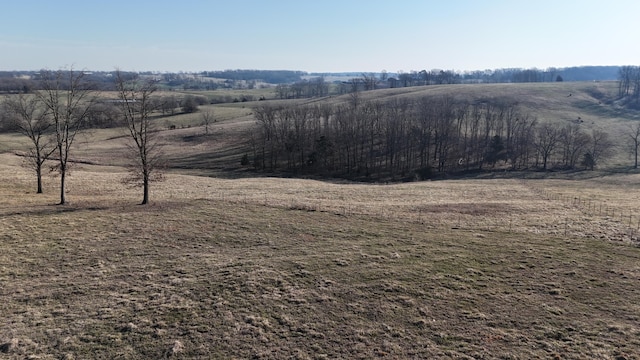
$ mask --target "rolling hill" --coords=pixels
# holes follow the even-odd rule
[[[140,190],[122,185],[127,137],[122,129],[96,129],[84,134],[74,151],[74,164],[68,179],[68,205],[56,206],[58,179],[53,172],[45,176],[44,194],[35,194],[35,179],[16,154],[26,149],[24,138],[13,134],[1,134],[0,233],[0,357],[9,359],[154,358],[254,358],[258,359],[395,358],[487,358],[632,359],[640,353],[639,292],[640,174],[634,171],[592,172],[588,179],[572,173],[522,173],[512,178],[498,178],[494,172],[485,178],[382,184],[267,177],[240,167],[257,103],[203,105],[217,115],[209,136],[205,134],[198,112],[156,119],[169,167],[164,181],[152,185],[151,205],[139,207]],[[581,126],[622,133],[626,125],[638,120],[636,113],[619,108],[613,100],[615,83],[556,83],[550,84],[459,85],[383,90],[361,93],[363,99],[418,98],[427,95],[463,97],[480,101],[490,97],[512,99],[541,120],[565,123],[582,118]],[[297,101],[301,103],[349,103],[347,95]],[[621,153],[611,165],[623,164],[629,159]]]
[[[607,130],[620,146],[605,168],[630,166],[629,154],[623,147],[623,139],[629,126],[640,120],[640,112],[619,106],[616,102],[617,82],[561,82],[556,83],[447,85],[386,89],[363,92],[359,94],[361,101],[390,101],[396,99],[418,99],[424,97],[440,97],[445,96],[475,102],[498,100],[516,104],[522,112],[538,119],[539,123],[548,122],[562,125],[577,124],[586,132],[596,129]],[[199,111],[213,111],[216,118],[209,135],[205,137],[200,116],[196,113],[161,118],[157,121],[171,168],[192,173],[242,176],[249,168],[240,166],[240,161],[243,155],[251,152],[250,144],[251,130],[255,123],[252,107],[267,104],[329,105],[333,106],[349,103],[351,96],[347,95],[295,100],[274,100],[208,105],[202,106]],[[91,140],[85,143],[77,154],[87,160],[99,164],[122,165],[118,160],[123,158],[111,153],[123,148],[122,141],[126,141],[126,137],[118,137],[114,130],[98,130],[93,133]],[[170,125],[176,126],[175,130],[169,130]]]

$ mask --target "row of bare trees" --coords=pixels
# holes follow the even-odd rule
[[[425,178],[441,173],[478,170],[497,167],[515,169],[548,169],[552,167],[573,168],[581,166],[593,169],[597,163],[611,154],[612,144],[606,132],[597,130],[588,132],[582,129],[580,124],[572,123],[563,126],[549,123],[540,123],[534,118],[521,110],[517,104],[488,99],[474,102],[460,101],[450,97],[423,97],[415,100],[399,99],[361,102],[356,94],[351,97],[350,103],[332,106],[326,104],[294,106],[262,104],[253,109],[257,123],[252,136],[254,166],[265,171],[286,171],[325,174],[334,176],[377,179],[418,177]]]
[[[42,178],[45,163],[50,162],[56,164],[50,168],[60,174],[60,205],[66,204],[66,181],[76,138],[91,125],[91,121],[105,116],[116,122],[125,124],[132,141],[128,155],[131,163],[129,177],[123,181],[129,184],[140,185],[143,189],[143,204],[149,203],[149,186],[152,181],[158,179],[161,154],[155,141],[151,114],[158,109],[158,102],[152,96],[156,89],[155,82],[149,80],[143,81],[134,76],[129,76],[117,71],[115,83],[119,99],[114,103],[118,113],[114,113],[111,108],[100,107],[98,95],[88,80],[85,72],[70,70],[40,71],[41,83],[38,90],[31,94],[10,95],[2,103],[3,118],[7,118],[14,128],[29,138],[31,146],[25,156],[28,167],[34,170],[37,180],[37,193],[43,193]]]
[[[635,107],[640,106],[640,66],[622,66],[619,71],[619,83],[618,94],[620,98],[627,99],[627,102]]]
[[[329,92],[329,84],[325,81],[324,77],[320,76],[312,79],[299,81],[292,84],[278,84],[275,89],[276,91],[276,96],[281,99],[304,98],[327,96]]]

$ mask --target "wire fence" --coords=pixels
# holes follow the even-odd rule
[[[587,237],[629,242],[640,245],[640,217],[630,211],[626,212],[607,203],[583,196],[572,196],[549,190],[529,180],[522,180],[522,186],[534,195],[530,196],[532,204],[527,208],[514,208],[499,202],[493,205],[491,197],[473,207],[468,204],[464,207],[449,204],[447,198],[438,204],[417,201],[408,205],[399,200],[398,204],[364,203],[355,203],[346,199],[340,203],[333,199],[327,199],[320,196],[316,198],[279,197],[269,193],[219,194],[219,200],[229,203],[245,204],[300,211],[329,213],[341,217],[361,217],[382,221],[418,224],[427,229],[455,230],[472,232],[517,233],[530,233],[562,237]],[[553,209],[549,212],[545,211],[547,207]]]
[[[614,235],[618,238],[629,241],[640,246],[640,216],[636,214],[633,210],[625,210],[610,204],[604,201],[581,195],[578,196],[560,193],[533,184],[527,180],[522,180],[523,184],[539,197],[550,202],[559,202],[578,211],[585,216],[584,219],[591,221],[598,221],[610,224],[609,228],[616,232]],[[567,235],[568,229],[574,219],[567,217],[564,222],[565,235]]]

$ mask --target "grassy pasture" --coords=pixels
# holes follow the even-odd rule
[[[473,102],[495,99],[519,104],[522,112],[538,119],[539,122],[551,122],[562,126],[578,122],[581,128],[588,133],[594,128],[608,131],[616,144],[615,155],[607,161],[607,166],[620,167],[631,166],[630,152],[625,143],[629,126],[640,120],[640,112],[622,108],[614,102],[617,92],[617,82],[568,82],[563,83],[494,84],[441,85],[377,90],[359,93],[360,101],[384,101],[396,98],[416,99],[426,96],[448,96]],[[243,133],[237,132],[238,126],[230,124],[242,124],[243,128],[252,123],[251,107],[264,102],[248,102],[246,103],[220,104],[210,107],[227,126],[221,126],[225,131],[216,133],[226,138],[234,137],[231,142],[245,141],[248,137]],[[181,147],[180,152],[189,152],[191,156],[175,157],[173,164],[181,168],[195,170],[205,170],[209,168],[220,168],[230,164],[235,168],[244,152],[240,149],[235,157],[224,157],[225,161],[233,159],[232,163],[224,163],[218,158],[211,156],[211,162],[202,162],[211,152]],[[293,103],[310,105],[331,104],[344,104],[351,101],[351,95],[292,100],[268,100],[263,103],[282,104]],[[162,120],[165,125],[172,120],[179,127],[196,127],[202,123],[199,113]]]
[[[617,82],[567,82],[560,83],[438,85],[377,90],[359,93],[361,101],[379,100],[384,101],[396,98],[416,99],[425,96],[447,96],[474,101],[482,101],[486,99],[498,99],[519,104],[523,112],[543,122],[552,122],[561,125],[582,121],[580,126],[588,133],[592,128],[603,129],[610,133],[618,145],[615,156],[607,161],[608,166],[627,167],[631,165],[630,151],[625,146],[625,133],[630,125],[640,120],[640,111],[624,110],[613,101],[617,92]],[[249,151],[247,129],[253,124],[252,107],[263,103],[319,105],[325,103],[333,105],[351,102],[351,95],[343,95],[308,99],[243,102],[200,106],[199,112],[158,117],[156,124],[171,167],[194,173],[222,175],[226,170],[238,168],[242,156]],[[113,154],[123,148],[122,137],[126,132],[119,130],[94,130],[79,146],[84,157],[97,164],[122,165],[122,157]],[[12,151],[24,146],[24,139],[16,135],[1,135],[0,140],[0,151]],[[209,137],[204,135],[202,112],[213,111],[215,123],[211,124]],[[231,89],[192,93],[210,98],[217,94],[235,94]],[[172,94],[179,97],[187,93],[171,92],[158,95]],[[109,97],[108,92],[99,95]],[[269,89],[260,89],[254,91],[265,91]],[[169,130],[174,125],[176,130]]]
[[[637,196],[630,192],[640,179],[637,175],[587,180],[467,180],[388,185],[341,184],[295,179],[249,179],[229,180],[173,174],[152,189],[152,206],[137,207],[139,191],[118,184],[123,173],[118,167],[77,164],[69,180],[68,206],[56,207],[56,179],[47,177],[43,196],[33,194],[33,180],[13,154],[1,155],[0,214],[0,314],[0,357],[11,359],[152,358],[477,358],[633,358],[640,350],[640,296],[638,292],[640,249],[630,241],[627,225],[615,219],[592,213],[563,200],[548,199],[548,194],[571,195],[587,193],[638,213]]]
[[[35,195],[35,180],[15,154],[28,148],[23,137],[10,134],[0,136],[0,296],[0,359],[163,358],[288,358],[311,359],[336,358],[585,359],[635,359],[640,352],[640,246],[640,175],[635,171],[516,174],[505,180],[492,173],[484,178],[384,185],[295,179],[202,177],[197,175],[220,175],[237,166],[247,138],[246,129],[253,122],[249,103],[206,105],[200,110],[213,109],[216,120],[206,136],[199,113],[158,119],[158,136],[171,166],[164,182],[152,185],[151,206],[137,206],[142,193],[119,183],[125,174],[126,133],[121,129],[93,130],[77,140],[67,194],[68,206],[57,206],[58,179],[49,174],[44,181],[45,194]],[[613,83],[566,83],[439,86],[384,90],[362,93],[363,100],[438,94],[475,98],[490,97],[515,99],[541,120],[569,122],[580,116],[586,128],[603,127],[621,134],[625,125],[637,119],[636,112],[620,110],[606,99],[616,89]],[[335,96],[303,102],[347,102],[350,98]],[[630,160],[620,153],[612,164],[620,169]]]

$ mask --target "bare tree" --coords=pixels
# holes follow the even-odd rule
[[[640,123],[636,123],[630,127],[626,133],[627,139],[627,143],[629,148],[632,152],[634,157],[634,168],[637,169],[638,167],[638,162],[640,146]]]
[[[174,95],[170,96],[167,96],[162,98],[158,100],[160,104],[158,105],[162,111],[162,114],[168,113],[174,116],[175,112],[175,111],[178,106],[178,102]]]
[[[529,155],[533,147],[537,123],[537,119],[526,114],[521,114],[515,122],[515,125],[513,131],[512,145],[510,155],[513,169],[520,167],[527,167],[529,163],[530,157]]]
[[[309,85],[310,85],[311,89],[310,94],[312,96],[324,96],[328,94],[328,90],[329,90],[327,82],[325,80],[324,76],[320,76],[310,81]]]
[[[65,196],[65,183],[68,170],[68,164],[73,144],[76,137],[85,126],[95,99],[86,78],[86,72],[76,71],[72,68],[68,70],[60,70],[56,71],[42,70],[40,74],[42,79],[42,89],[36,92],[37,99],[43,104],[52,120],[55,133],[55,151],[57,164],[56,168],[60,175],[60,205],[64,205],[66,201]]]
[[[364,85],[365,90],[375,90],[376,88],[377,80],[374,74],[372,74],[362,73],[362,82]]]
[[[547,170],[549,160],[551,156],[554,152],[559,142],[560,137],[560,133],[559,129],[555,126],[551,124],[545,123],[540,126],[537,130],[535,139],[534,144],[538,153],[542,158],[543,165],[543,169]]]
[[[563,160],[564,165],[568,168],[574,168],[578,163],[579,158],[584,152],[591,140],[588,134],[584,133],[577,124],[569,124],[560,130],[559,137]]]
[[[262,104],[254,108],[254,116],[256,120],[257,127],[259,134],[260,143],[256,147],[257,158],[261,161],[261,169],[267,169],[267,156],[269,156],[269,169],[272,170],[276,167],[277,159],[277,149],[279,145],[277,136],[276,121],[280,109],[273,105],[268,105]]]
[[[618,78],[619,82],[618,97],[624,97],[630,94],[630,90],[632,89],[632,81],[634,76],[635,70],[633,66],[622,66],[619,70]]]
[[[605,158],[611,155],[614,147],[614,143],[610,138],[608,133],[602,130],[594,129],[591,135],[591,141],[586,157],[590,159],[586,163],[587,165],[592,171],[596,165],[597,166],[600,161]]]
[[[31,146],[27,155],[27,166],[35,171],[37,179],[37,194],[43,193],[42,182],[42,169],[45,162],[57,148],[53,146],[52,138],[47,137],[48,131],[52,128],[52,123],[47,115],[46,111],[36,97],[21,94],[16,96],[6,98],[3,104],[4,110],[9,114],[11,123],[16,129],[29,138],[31,142]]]
[[[195,97],[192,95],[187,95],[182,101],[182,103],[181,108],[184,113],[193,113],[197,111],[198,109],[198,104]]]
[[[388,73],[387,71],[383,69],[380,74],[380,80],[383,82],[387,81],[388,77]]]
[[[129,78],[118,70],[115,78],[119,101],[120,109],[133,143],[130,147],[130,157],[131,163],[129,168],[130,176],[123,182],[143,187],[143,198],[141,205],[149,204],[149,191],[151,182],[162,180],[161,163],[162,155],[155,134],[151,117],[157,103],[151,96],[157,90],[156,82],[152,80],[141,80],[136,76]]]
[[[201,116],[205,130],[205,135],[209,135],[209,128],[211,124],[215,121],[214,117],[214,113],[213,110],[207,110],[203,112],[202,111]]]

